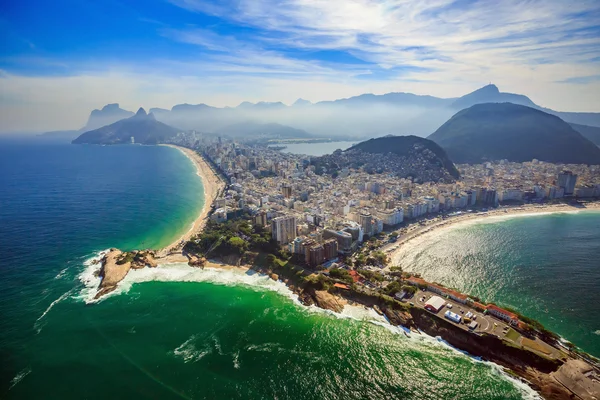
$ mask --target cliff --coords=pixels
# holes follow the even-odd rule
[[[453,324],[422,309],[412,307],[410,311],[416,326],[425,333],[431,336],[440,337],[452,346],[465,351],[470,354],[501,365],[509,369],[519,376],[528,381],[530,385],[546,399],[551,400],[567,399],[572,398],[571,393],[564,385],[554,379],[553,374],[562,369],[564,364],[564,360],[553,360],[542,357],[521,348],[511,346],[497,337],[488,335],[479,336],[461,329]]]

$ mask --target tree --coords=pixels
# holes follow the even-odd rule
[[[280,265],[277,263],[277,259],[275,255],[271,254],[268,254],[266,258],[266,259],[268,266],[272,267],[276,267]]]
[[[403,278],[403,271],[401,267],[396,265],[390,267],[391,275],[397,277]]]
[[[396,281],[395,281],[393,282],[392,282],[386,286],[384,292],[389,295],[392,295],[396,293],[401,291],[402,288],[400,283]]]
[[[330,270],[329,275],[333,278],[338,279],[344,281],[348,283],[352,283],[353,281],[352,277],[347,270],[339,268],[334,268]]]
[[[242,239],[238,237],[230,237],[228,241],[228,247],[229,247],[231,251],[235,252],[240,255],[244,253],[247,250],[248,246],[248,242],[247,242]]]

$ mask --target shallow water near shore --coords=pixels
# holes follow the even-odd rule
[[[511,307],[526,315],[539,321],[545,326],[593,355],[600,357],[600,337],[597,332],[600,327],[600,238],[600,210],[581,211],[493,217],[463,222],[427,233],[407,243],[394,256],[395,262],[406,270],[422,274],[425,279],[441,283],[498,304]]]
[[[111,398],[229,398],[252,399],[275,398],[304,399],[322,398],[475,399],[516,399],[535,396],[529,388],[509,378],[499,367],[470,358],[430,337],[415,335],[408,339],[397,329],[385,324],[377,315],[360,307],[348,308],[340,315],[301,306],[284,285],[259,275],[242,271],[200,270],[178,263],[151,270],[133,271],[113,295],[89,305],[89,290],[94,284],[92,257],[111,246],[126,249],[164,246],[186,230],[201,207],[202,186],[190,161],[174,149],[164,147],[37,145],[30,143],[0,144],[0,175],[2,275],[0,282],[0,312],[3,321],[0,331],[0,398],[27,398],[100,399]]]

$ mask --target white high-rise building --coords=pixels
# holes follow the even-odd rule
[[[295,216],[281,216],[273,219],[271,223],[272,229],[272,237],[280,244],[286,244],[295,239],[296,235],[297,224]]]

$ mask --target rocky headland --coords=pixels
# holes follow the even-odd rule
[[[121,250],[113,248],[101,259],[101,266],[99,273],[101,280],[98,290],[94,298],[97,299],[115,290],[119,282],[123,280],[131,269],[151,268],[155,268],[159,265],[154,258],[154,252],[149,250],[143,251],[122,252]]]

